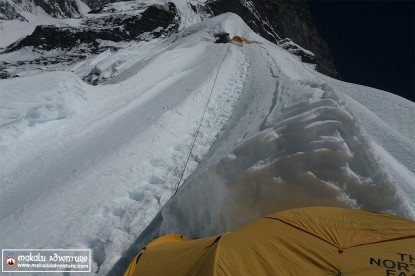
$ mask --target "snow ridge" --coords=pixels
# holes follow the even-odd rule
[[[179,193],[163,208],[161,228],[155,232],[161,234],[175,232],[183,233],[191,237],[200,237],[230,231],[253,219],[276,211],[303,206],[320,205],[339,206],[395,213],[409,217],[415,217],[413,196],[415,189],[413,181],[408,177],[403,182],[393,175],[390,165],[369,136],[365,131],[361,122],[349,108],[349,102],[328,81],[320,81],[315,76],[306,74],[299,76],[298,64],[292,59],[288,65],[280,55],[278,48],[260,44],[255,46],[267,57],[264,61],[269,69],[270,82],[276,85],[269,112],[256,115],[263,119],[257,134],[248,139],[249,135],[245,134],[235,148],[228,151],[226,156],[217,152],[210,155],[223,156],[193,174],[183,186]],[[264,87],[255,86],[244,89],[244,93],[248,93],[246,89],[258,91]],[[238,126],[244,129],[250,129],[246,126]],[[203,210],[196,206],[204,206]],[[289,67],[296,68],[293,72]]]
[[[415,125],[413,114],[415,104],[402,101],[383,91],[376,91],[388,104],[362,95],[375,92],[369,88],[345,83],[323,76],[284,49],[258,36],[236,15],[229,13],[199,22],[187,1],[176,0],[182,21],[179,32],[145,41],[124,43],[119,47],[60,68],[58,72],[39,72],[28,76],[0,81],[0,236],[9,238],[1,241],[1,248],[91,248],[93,253],[93,274],[105,275],[115,267],[115,263],[135,241],[144,246],[149,240],[137,238],[144,231],[153,237],[165,233],[177,232],[192,237],[199,237],[231,230],[256,217],[288,208],[317,205],[342,206],[394,213],[415,219],[414,146],[412,137],[413,129],[405,130],[405,125]],[[239,35],[251,40],[252,44],[215,44],[215,33],[228,32],[231,36]],[[385,105],[402,119],[395,127],[393,121],[379,114]],[[16,59],[19,54],[30,54],[27,48],[17,53],[2,55],[3,60]],[[147,5],[167,1],[150,0]],[[407,107],[405,111],[395,111],[402,105]],[[183,183],[179,183],[180,175],[184,171]],[[183,167],[190,151],[189,164]],[[111,41],[99,41],[109,46]],[[120,11],[123,5],[114,5]]]
[[[0,233],[10,235],[23,235],[24,229],[38,229],[35,240],[29,236],[18,239],[21,247],[55,248],[74,246],[93,249],[93,271],[98,274],[106,274],[121,253],[147,225],[174,192],[188,152],[201,120],[202,113],[211,92],[211,98],[186,171],[185,178],[201,162],[232,113],[234,104],[239,98],[248,70],[248,63],[245,55],[237,45],[213,45],[214,37],[205,32],[187,34],[179,33],[183,40],[172,38],[167,41],[143,43],[150,48],[164,49],[150,58],[141,51],[146,46],[126,49],[123,55],[104,55],[99,58],[103,71],[113,66],[113,61],[128,54],[137,63],[145,62],[145,67],[138,67],[133,63],[119,69],[126,74],[115,83],[93,87],[84,83],[72,73],[62,72],[43,74],[0,82],[0,91],[10,91],[2,97],[2,102],[20,109],[19,120],[10,121],[16,111],[4,107],[0,114],[10,122],[0,130],[4,136],[0,146],[10,159],[0,159],[9,168],[1,171],[2,189],[0,196],[1,212]],[[47,106],[49,100],[63,93],[69,99],[62,102],[63,109],[73,110],[68,116],[60,118],[57,114],[41,113],[37,115],[31,110],[44,111],[38,107]],[[78,96],[68,94],[68,89],[79,82],[80,105],[74,105]],[[27,122],[25,113],[33,114],[30,118],[49,116],[50,120]],[[81,74],[87,71],[82,65],[73,69]],[[18,83],[27,83],[28,89],[23,89]],[[27,105],[21,104],[33,93]],[[10,143],[12,134],[17,138],[14,143]],[[13,244],[1,244],[6,247],[17,246]],[[218,67],[227,53],[223,66]],[[97,199],[91,201],[91,194]],[[16,229],[17,224],[25,226]]]

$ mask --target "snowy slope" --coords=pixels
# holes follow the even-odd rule
[[[0,50],[21,39],[32,33],[38,25],[73,25],[78,23],[81,19],[58,19],[51,16],[44,11],[41,7],[36,6],[31,2],[27,2],[30,3],[30,7],[24,7],[20,9],[17,7],[19,14],[26,20],[20,20],[16,19],[12,20],[0,20]]]
[[[91,248],[93,252],[93,273],[105,275],[159,212],[159,226],[149,229],[155,234],[173,232],[198,237],[233,229],[255,217],[287,208],[316,205],[344,206],[396,213],[411,218],[415,218],[415,161],[414,120],[415,104],[383,91],[341,82],[322,75],[283,49],[263,39],[250,30],[236,14],[226,14],[201,22],[177,1],[182,17],[181,31],[168,38],[134,43],[115,53],[108,51],[60,71],[0,81],[0,236],[9,238],[0,242],[0,248]],[[256,41],[251,45],[214,44],[214,34],[222,30]],[[81,80],[92,71],[98,70],[108,77],[104,84],[92,87]],[[184,168],[184,184],[175,192]],[[184,166],[193,142],[193,148],[186,170]]]
[[[37,25],[73,25],[81,22],[82,18],[94,17],[94,15],[87,14],[91,10],[87,5],[85,0],[79,0],[68,2],[52,2],[44,1],[44,5],[50,9],[49,13],[33,2],[29,0],[18,1],[8,0],[0,0],[13,9],[19,18],[8,20],[2,18],[7,18],[7,14],[0,16],[0,50],[32,33]],[[149,6],[156,4],[164,4],[168,2],[172,2],[176,4],[180,13],[180,25],[182,29],[201,21],[202,17],[194,11],[189,4],[196,5],[203,4],[206,0],[194,0],[190,1],[184,0],[148,0],[130,1],[121,1],[111,4],[110,11],[103,10],[104,14],[114,13],[137,14],[132,6],[138,5]],[[66,9],[62,10],[58,5],[63,5]]]
[[[338,81],[322,75],[305,66],[276,47],[269,45],[245,46],[250,66],[247,84],[244,88],[243,97],[235,107],[234,114],[205,160],[189,178],[180,191],[163,209],[160,233],[177,232],[193,237],[209,235],[231,230],[255,218],[275,211],[302,206],[319,205],[332,205],[390,212],[415,218],[415,153],[412,133],[415,116],[415,104],[383,91]],[[396,123],[396,117],[400,118],[400,124]]]

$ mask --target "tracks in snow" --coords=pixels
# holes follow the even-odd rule
[[[197,237],[216,234],[231,230],[253,219],[276,211],[304,206],[323,205],[362,208],[370,210],[387,211],[409,216],[410,212],[398,194],[392,179],[360,123],[350,111],[342,95],[327,83],[309,79],[296,80],[285,75],[272,60],[265,58],[261,66],[266,65],[268,72],[260,68],[251,68],[251,72],[257,70],[263,70],[262,74],[269,77],[266,81],[275,85],[273,96],[270,103],[265,104],[266,98],[259,106],[270,106],[268,112],[264,113],[258,108],[251,106],[246,111],[253,119],[248,121],[240,114],[241,121],[228,126],[233,129],[226,130],[229,139],[233,140],[246,130],[256,125],[260,132],[246,141],[248,133],[243,135],[238,146],[211,166],[195,173],[170,203],[163,209],[160,233],[178,232],[191,237]],[[250,99],[252,103],[259,103],[255,94],[267,88],[263,83],[251,80],[251,87],[244,87],[245,100]],[[218,146],[210,155],[223,155],[224,147]],[[226,142],[226,138],[222,137],[221,142]],[[259,48],[264,56],[268,56]],[[261,122],[254,118],[262,118]],[[197,206],[205,206],[202,210]]]
[[[160,118],[151,128],[147,137],[151,137],[153,145],[151,149],[156,148],[160,143],[160,151],[152,152],[146,150],[143,154],[149,157],[142,159],[144,163],[137,164],[132,169],[136,171],[132,174],[139,176],[135,181],[135,185],[129,189],[127,200],[117,200],[113,206],[117,206],[116,210],[125,210],[121,212],[103,212],[112,221],[116,221],[114,227],[125,233],[117,236],[111,234],[105,239],[116,240],[126,236],[130,238],[138,235],[173,194],[192,141],[195,137],[204,107],[212,90],[212,96],[194,146],[190,160],[184,174],[184,179],[189,175],[208,152],[212,143],[216,140],[217,135],[232,114],[233,107],[241,92],[246,77],[248,64],[245,56],[236,46],[230,46],[229,53],[222,67],[217,66],[206,83],[201,85],[196,92],[189,95],[178,108],[167,111]],[[104,248],[106,252],[119,252],[108,246]],[[182,128],[189,132],[185,135],[176,132]],[[109,271],[109,264],[103,264],[102,271]],[[220,70],[216,83],[214,85],[214,73]],[[130,178],[124,181],[128,182],[133,179]],[[221,51],[223,57],[226,51]],[[111,211],[115,207],[109,207]]]

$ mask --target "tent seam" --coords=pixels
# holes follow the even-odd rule
[[[376,244],[381,243],[394,241],[408,239],[415,238],[415,235],[411,235],[407,236],[391,239],[379,241],[363,244],[361,244],[345,248],[345,249],[354,248],[367,245]]]
[[[385,240],[368,243],[355,245],[354,246],[346,247],[343,248],[338,246],[306,230],[292,224],[283,220],[278,218],[270,217],[266,216],[265,218],[270,219],[277,220],[294,228],[301,231],[306,233],[319,239],[339,249],[344,250],[357,247],[374,244],[393,241],[406,239],[415,238],[415,235],[412,235],[401,237]]]
[[[215,276],[216,275],[216,271],[217,265],[216,267],[217,260],[219,253],[220,248],[220,244],[225,235],[226,235],[230,232],[226,233],[224,233],[222,234],[220,239],[217,242],[216,248],[217,246],[217,248],[214,253],[213,270],[213,275],[211,276]]]
[[[270,219],[276,220],[281,222],[300,231],[301,231],[310,235],[327,243],[335,247],[335,248],[343,250],[345,248],[341,248],[341,247],[334,244],[312,233],[306,230],[292,224],[278,218],[275,218],[266,216],[265,218]]]
[[[338,249],[338,261],[339,261],[338,265],[339,275],[343,275],[341,274],[342,266],[342,260],[341,262],[342,256],[341,252],[342,253],[344,249],[339,246],[337,246],[334,244],[312,233],[306,230],[294,225],[280,219],[266,216],[265,218],[270,219],[276,220],[285,224],[296,229],[312,236]]]

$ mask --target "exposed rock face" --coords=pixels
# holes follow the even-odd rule
[[[161,5],[146,6],[142,4],[130,2],[134,10],[127,13],[121,13],[108,4],[101,14],[82,19],[82,23],[79,27],[46,25],[37,26],[32,34],[6,48],[4,52],[12,52],[28,46],[24,51],[29,51],[42,57],[26,61],[8,62],[0,62],[0,79],[17,77],[18,72],[42,70],[53,70],[72,64],[88,57],[108,50],[115,51],[123,47],[123,41],[141,41],[164,36],[165,37],[178,30],[180,19],[175,5],[171,2]],[[93,71],[83,81],[96,85],[99,80]]]
[[[339,79],[339,75],[334,66],[334,60],[329,50],[327,43],[320,37],[311,13],[305,0],[209,0],[206,5],[206,12],[215,16],[227,12],[232,12],[237,14],[257,33],[271,41],[277,43],[284,38],[290,38],[293,42],[315,54],[314,60],[308,55],[300,55],[304,62],[310,62],[315,63],[318,71],[325,74]]]
[[[79,10],[76,0],[12,0],[15,5],[28,12],[35,12],[30,9],[37,6],[40,7],[48,14],[54,17],[59,18],[77,18],[81,17],[81,13]]]
[[[81,14],[78,8],[78,6],[75,0],[33,0],[35,4],[39,6],[48,13],[48,14],[58,18],[76,18],[81,17]]]
[[[20,14],[19,14],[17,10],[5,0],[0,0],[0,20],[14,20],[16,19],[22,21],[28,21]]]
[[[103,29],[99,30],[95,29],[77,29],[69,27],[46,26],[42,25],[41,26],[37,26],[33,33],[22,40],[15,45],[12,45],[7,51],[9,52],[14,51],[26,46],[33,46],[45,50],[50,50],[59,48],[64,49],[72,48],[82,43],[91,44],[90,46],[93,46],[97,39],[109,40],[117,42],[127,38],[127,37],[123,32],[118,29]]]
[[[98,51],[98,39],[116,42],[134,40],[132,39],[141,40],[145,38],[140,36],[145,34],[145,37],[154,38],[169,34],[177,30],[179,26],[179,21],[176,6],[170,2],[165,5],[154,5],[147,8],[140,16],[128,15],[111,15],[95,19],[89,19],[85,21],[85,25],[79,28],[69,27],[45,26],[37,26],[33,33],[25,38],[9,47],[6,52],[14,51],[26,46],[33,46],[45,50],[58,49],[56,48],[67,49],[73,48],[80,44],[88,44],[91,50]]]
[[[102,9],[105,5],[112,2],[117,2],[113,0],[85,0],[82,2],[85,2],[91,9],[92,10],[98,10]]]
[[[82,43],[84,52],[97,53],[107,49],[101,46],[97,40],[103,40],[116,42],[134,40],[146,40],[168,35],[178,29],[180,19],[175,5],[169,2],[163,5],[155,5],[147,6],[143,1],[115,0],[81,0],[91,8],[90,15],[83,19],[81,27],[38,26],[32,34],[10,46],[6,51],[10,52],[26,46],[32,46],[36,49],[48,50],[55,49],[73,49]],[[271,41],[282,46],[286,50],[298,56],[305,62],[315,64],[318,71],[331,77],[340,78],[334,66],[334,61],[327,45],[319,34],[308,6],[305,0],[207,0],[206,3],[188,1],[193,10],[203,18],[215,16],[227,12],[237,13],[254,31]],[[0,0],[0,18],[25,20],[13,6],[19,9],[24,10],[39,6],[49,14],[56,17],[81,17],[77,0],[11,0],[12,6],[5,0]]]
[[[32,9],[35,7],[39,7],[43,9],[47,14],[53,17],[60,18],[78,18],[82,17],[82,13],[79,7],[79,2],[83,2],[87,5],[93,10],[101,10],[106,4],[123,1],[130,1],[128,0],[80,0],[78,3],[77,0],[10,0],[13,5],[9,5],[11,4],[5,0],[0,0],[0,19],[7,20],[17,19],[21,20],[25,20],[23,16],[20,14],[19,10],[24,11],[31,13],[37,13],[36,9]]]
[[[308,63],[315,64],[317,63],[315,55],[311,52],[301,47],[297,44],[293,43],[291,39],[287,38],[278,41],[279,45],[289,52],[300,57],[302,61]]]
[[[87,4],[91,9],[92,11],[96,10],[97,11],[102,10],[104,7],[105,6],[110,3],[123,2],[127,2],[131,1],[131,2],[135,0],[83,0],[83,2]]]
[[[131,38],[136,38],[140,35],[151,32],[154,37],[159,37],[164,34],[165,35],[177,30],[179,26],[179,21],[177,15],[177,10],[175,4],[169,2],[166,6],[158,5],[154,5],[147,8],[144,12],[140,18],[133,17],[126,20],[123,23],[125,30],[127,31]]]

